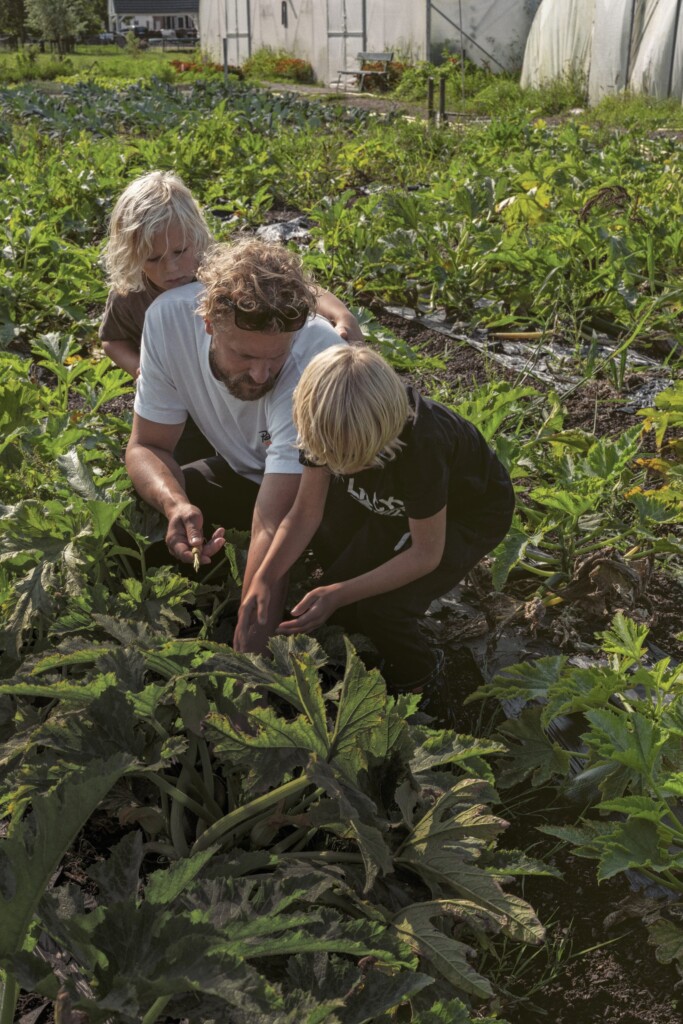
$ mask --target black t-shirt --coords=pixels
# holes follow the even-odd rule
[[[513,492],[507,471],[474,425],[443,405],[421,395],[412,387],[406,388],[414,418],[407,422],[400,436],[403,446],[393,460],[386,461],[382,468],[364,470],[349,476],[339,477],[337,485],[344,485],[348,496],[376,514],[422,519],[432,516],[446,505],[448,518],[476,527],[481,513],[512,508]],[[311,465],[302,454],[300,461],[305,465]]]

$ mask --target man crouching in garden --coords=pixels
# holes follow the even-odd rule
[[[209,251],[198,273],[198,282],[169,290],[156,299],[146,314],[132,431],[126,455],[127,472],[140,496],[169,520],[165,541],[170,555],[184,563],[208,564],[223,546],[224,528],[252,529],[243,586],[247,594],[252,576],[266,555],[279,525],[293,504],[302,473],[292,417],[292,393],[306,365],[317,354],[341,340],[327,320],[314,315],[317,287],[303,270],[299,256],[279,245],[250,240],[239,243],[217,245]],[[189,414],[216,450],[216,455],[180,467],[172,455]],[[265,626],[254,626],[241,648],[260,653],[282,617],[286,583],[272,605],[272,618]]]

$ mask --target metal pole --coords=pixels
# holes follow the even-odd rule
[[[459,12],[460,34],[461,62],[461,89],[463,106],[465,101],[465,81],[464,46],[462,10],[462,0],[459,0]]]
[[[239,66],[241,64],[240,45],[240,33],[239,8],[237,0],[234,0],[235,26],[236,61]]]
[[[446,80],[444,75],[441,75],[439,81],[439,102],[438,123],[442,125],[446,124],[447,120],[445,106],[446,84]]]
[[[367,7],[366,0],[362,0],[362,50],[367,52]]]
[[[251,57],[252,52],[251,9],[251,0],[246,0],[247,35],[247,41],[248,57]]]
[[[223,37],[222,41],[223,57],[224,81],[225,88],[227,89],[228,85],[228,41],[227,37]]]
[[[342,0],[342,25],[341,25],[343,41],[343,60],[344,66],[348,66],[349,61],[347,49],[348,22],[347,17],[346,0]]]
[[[427,109],[428,117],[428,121],[433,122],[435,116],[434,103],[434,78],[430,76],[428,79],[428,92],[427,101],[428,111]]]

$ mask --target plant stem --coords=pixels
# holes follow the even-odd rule
[[[187,770],[190,787],[196,791],[196,795],[208,805],[201,816],[209,823],[222,816],[222,810],[213,798],[212,793],[194,766],[194,762],[187,759],[187,755],[183,755],[178,759],[182,766]]]
[[[158,997],[142,1019],[141,1024],[154,1024],[165,1007],[171,999],[171,995],[166,995]]]
[[[0,982],[0,1024],[13,1024],[19,992],[19,987],[13,975],[8,970],[0,971],[0,978],[5,979]]]
[[[304,775],[299,778],[293,780],[233,811],[223,817],[212,825],[194,844],[191,851],[192,854],[200,852],[212,845],[228,832],[247,821],[261,814],[271,807],[302,792],[310,785],[308,778]]]
[[[279,854],[278,859],[283,861],[292,860],[319,860],[328,861],[334,863],[350,863],[363,864],[363,859],[361,854],[329,850],[324,850],[320,851],[305,851]]]
[[[548,578],[557,575],[557,570],[542,570],[529,564],[528,562],[519,560],[521,567],[532,574],[544,578]]]
[[[154,841],[150,841],[143,844],[143,850],[144,854],[153,853],[166,857],[172,861],[179,859],[177,850],[170,844]]]
[[[167,794],[174,802],[180,803],[183,807],[211,824],[212,819],[208,811],[200,804],[189,796],[180,788],[171,784],[163,776],[151,774],[148,777],[162,792]],[[187,768],[183,767],[183,772],[188,772]],[[189,778],[187,781],[189,785]]]
[[[587,545],[579,545],[576,550],[576,555],[580,556],[595,550],[616,544],[617,542],[626,538],[633,532],[629,530],[615,536],[603,539],[593,544]]]

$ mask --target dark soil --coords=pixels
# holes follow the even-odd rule
[[[559,1024],[579,1022],[604,1022],[608,1024],[681,1024],[681,979],[673,966],[658,963],[653,946],[647,945],[645,928],[635,919],[608,928],[605,920],[619,904],[632,894],[626,881],[620,877],[596,884],[594,863],[574,857],[565,850],[558,850],[549,861],[562,872],[563,878],[528,878],[519,893],[530,902],[547,928],[547,953],[533,959],[531,968],[517,980],[512,969],[509,983],[504,976],[500,983],[511,990],[508,999],[503,999],[502,1014],[512,1024],[535,1024],[550,1019]],[[529,844],[529,822],[518,818],[517,829],[511,829],[506,838],[506,845],[520,846]],[[567,821],[567,810],[563,808],[552,816],[558,821]]]

